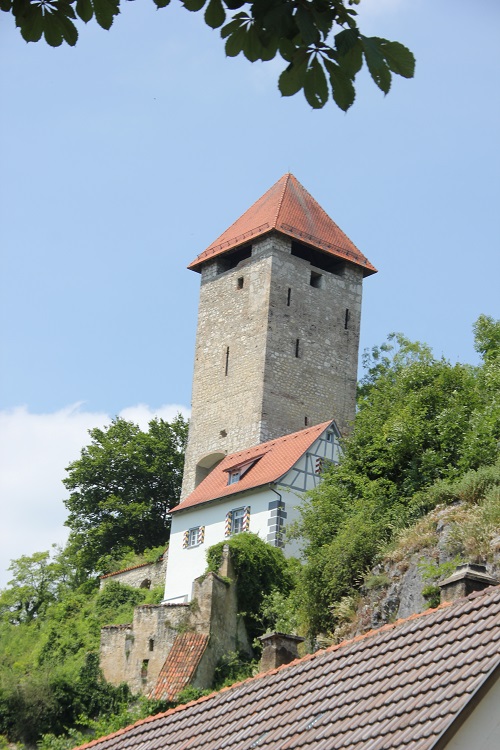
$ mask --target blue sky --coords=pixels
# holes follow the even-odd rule
[[[291,170],[380,272],[365,281],[361,348],[374,346],[395,330],[430,344],[437,355],[466,362],[476,362],[471,326],[481,312],[499,317],[499,151],[500,7],[495,0],[441,0],[363,0],[360,25],[365,34],[389,37],[407,44],[418,57],[415,80],[395,79],[390,94],[385,98],[364,72],[359,78],[357,102],[346,115],[332,105],[313,112],[301,95],[285,100],[275,86],[281,63],[251,64],[244,59],[226,59],[219,35],[173,0],[172,6],[157,12],[151,1],[128,2],[109,33],[89,23],[74,50],[24,42],[5,13],[0,30],[0,164],[1,330],[0,411],[3,523],[0,532],[0,586],[6,581],[8,560],[64,541],[63,468],[78,455],[88,430],[119,413],[145,424],[152,414],[170,415],[189,406],[199,277],[185,266],[284,173]]]

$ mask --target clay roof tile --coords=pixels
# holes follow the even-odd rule
[[[177,634],[177,636],[157,679],[156,684],[149,697],[158,700],[175,701],[182,690],[191,682],[209,641],[208,635],[189,632]]]

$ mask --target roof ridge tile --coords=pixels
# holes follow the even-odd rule
[[[276,227],[278,223],[279,216],[283,203],[284,198],[288,185],[289,181],[292,176],[290,173],[286,173],[280,180],[284,180],[283,188],[282,191],[281,196],[278,202],[274,223],[274,227]]]

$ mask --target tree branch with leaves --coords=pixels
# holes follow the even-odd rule
[[[364,62],[374,82],[385,95],[389,92],[393,73],[409,79],[414,76],[415,60],[412,52],[401,43],[378,37],[368,37],[362,34],[357,23],[357,12],[352,6],[359,5],[359,0],[226,0],[182,0],[183,7],[192,12],[204,12],[205,24],[214,29],[220,29],[227,57],[235,57],[242,53],[250,62],[269,61],[279,55],[286,65],[277,82],[282,96],[292,96],[302,90],[308,103],[315,109],[322,108],[331,97],[340,110],[347,111],[355,99],[355,80]],[[110,29],[116,16],[120,13],[120,0],[0,0],[0,9],[12,14],[23,38],[28,42],[37,42],[43,37],[50,46],[57,47],[64,42],[74,47],[78,39],[77,20],[87,23],[93,19],[104,29]],[[153,0],[158,9],[165,8],[172,0]]]

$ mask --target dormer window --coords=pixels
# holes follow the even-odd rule
[[[243,477],[257,462],[261,458],[263,454],[251,459],[224,469],[228,474],[228,479],[227,484],[231,485],[239,482]]]

